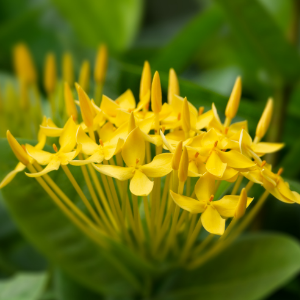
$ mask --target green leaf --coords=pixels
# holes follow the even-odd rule
[[[156,300],[172,300],[191,299],[196,300],[204,299],[217,300],[226,298],[232,300],[250,300],[261,299],[282,286],[299,272],[300,268],[300,247],[297,241],[287,236],[272,234],[254,234],[244,236],[214,259],[209,262],[198,269],[189,272],[185,271],[180,272],[173,280],[172,285],[172,289],[163,291],[160,295],[153,298]]]
[[[217,7],[212,7],[198,14],[174,37],[157,55],[151,62],[152,67],[156,70],[168,71],[170,68],[174,68],[177,72],[181,72],[188,64],[199,49],[204,47],[209,39],[210,39],[221,26],[223,22],[223,17],[220,11]]]
[[[77,281],[95,291],[102,293],[130,295],[138,290],[145,274],[152,272],[151,267],[137,255],[131,252],[121,245],[113,243],[109,240],[105,240],[108,244],[108,249],[101,247],[87,236],[83,231],[73,224],[70,220],[53,202],[35,180],[20,172],[11,183],[2,190],[3,195],[8,209],[19,228],[32,244],[48,258],[53,262],[59,265],[63,270]],[[7,165],[15,165],[17,162],[6,140],[1,138],[0,143],[1,152],[0,163],[0,180],[6,175]],[[53,179],[74,202],[79,205],[78,197],[63,172],[61,170],[52,174]],[[81,176],[80,168],[74,168],[73,174],[80,183],[84,182]]]
[[[89,46],[97,47],[100,42],[105,42],[112,52],[121,52],[127,49],[133,41],[138,29],[141,17],[143,2],[142,0],[121,0],[109,1],[101,0],[95,1],[91,0],[87,0],[83,3],[80,1],[65,0],[67,1],[51,0],[63,15],[69,22],[83,43]]]
[[[265,7],[256,0],[249,1],[245,0],[216,0],[226,15],[238,42],[243,52],[247,53],[249,60],[249,66],[254,63],[259,68],[265,68],[272,77],[284,78],[286,80],[295,80],[299,77],[300,71],[300,59],[296,51],[289,42],[282,31],[268,12]]]
[[[48,277],[46,273],[18,273],[18,274],[9,279],[0,281],[0,299],[6,300],[38,300],[44,289],[46,284],[47,278]]]

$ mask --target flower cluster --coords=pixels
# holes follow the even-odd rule
[[[1,183],[1,188],[9,183],[18,172],[28,169],[25,175],[35,178],[54,200],[53,192],[64,204],[64,210],[71,211],[80,226],[93,232],[99,240],[104,235],[154,258],[164,259],[170,253],[181,257],[180,261],[193,258],[203,246],[196,247],[198,235],[202,227],[213,235],[227,235],[236,222],[242,218],[253,199],[246,196],[254,183],[262,185],[266,191],[257,204],[263,202],[269,193],[281,201],[288,203],[300,203],[300,194],[290,190],[289,185],[280,177],[282,170],[274,174],[271,167],[262,157],[266,154],[280,150],[284,144],[261,142],[269,126],[272,114],[273,100],[269,99],[257,127],[254,139],[248,134],[247,121],[232,123],[237,113],[241,96],[241,79],[237,78],[225,111],[225,123],[221,121],[214,103],[211,109],[205,112],[203,107],[197,109],[187,99],[180,96],[179,84],[175,71],[171,69],[169,75],[168,101],[163,101],[159,73],[155,72],[153,80],[149,63],[145,62],[141,79],[139,99],[137,104],[132,92],[128,89],[114,101],[103,94],[100,106],[90,99],[82,85],[75,84],[78,100],[74,100],[74,92],[66,82],[64,89],[64,94],[68,119],[63,128],[56,126],[54,120],[44,117],[39,129],[38,142],[35,146],[27,144],[21,146],[8,130],[7,137],[11,148],[20,162],[16,167]],[[60,168],[64,171],[71,184],[77,192],[86,207],[86,211],[80,211],[47,174]],[[89,193],[84,193],[68,165],[81,168]],[[223,196],[219,199],[215,197],[222,182],[233,183],[232,194]],[[43,150],[48,137],[57,138],[58,142],[53,145],[53,151]],[[243,178],[250,180],[237,196]],[[234,219],[227,228],[225,223],[228,218]],[[104,76],[101,71],[98,75],[100,82]],[[51,91],[51,81],[46,84]],[[80,107],[81,119],[77,111]],[[102,60],[100,64],[107,64]]]

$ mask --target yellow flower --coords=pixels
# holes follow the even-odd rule
[[[171,164],[173,155],[169,153],[157,155],[151,163],[143,165],[145,157],[145,143],[143,135],[138,127],[130,133],[125,142],[122,151],[122,156],[127,167],[108,165],[94,165],[95,169],[104,174],[115,178],[122,181],[130,179],[130,190],[133,195],[142,196],[148,195],[152,191],[154,183],[149,178],[154,177],[152,178],[162,177],[170,173],[172,169]]]
[[[262,156],[267,153],[271,153],[279,151],[280,149],[284,147],[284,143],[270,143],[264,142],[254,143],[252,140],[251,136],[243,129],[242,129],[239,142],[240,149],[241,153],[249,157],[251,157],[255,159],[258,163],[262,162],[259,157]]]
[[[170,191],[172,197],[176,204],[183,209],[188,211],[193,214],[202,213],[201,217],[201,221],[204,228],[209,232],[213,234],[220,235],[224,234],[225,226],[225,219],[229,218],[234,216],[239,200],[239,196],[228,195],[217,201],[213,201],[214,197],[215,189],[215,180],[207,173],[197,181],[195,188],[195,193],[198,200],[185,196],[177,194],[172,191]],[[253,199],[254,198],[247,198],[247,207]]]
[[[61,164],[66,165],[78,155],[81,149],[80,144],[75,151],[72,151],[76,145],[76,135],[77,127],[72,118],[70,118],[64,127],[59,139],[60,148],[58,152],[54,144],[54,149],[57,153],[50,153],[46,151],[40,150],[30,145],[26,145],[26,149],[28,154],[36,161],[40,164],[46,166],[41,172],[33,173],[26,173],[27,176],[32,177],[36,177],[41,176],[49,172],[54,170],[58,170]]]
[[[103,159],[108,160],[112,158],[116,154],[120,151],[123,145],[124,141],[120,139],[115,143],[108,142],[104,142],[100,139],[100,145],[96,144],[92,139],[87,136],[81,128],[79,128],[77,134],[77,144],[81,146],[81,152],[87,155],[91,156],[84,160],[74,160],[70,161],[70,164],[75,165],[82,165],[90,163],[102,163]]]

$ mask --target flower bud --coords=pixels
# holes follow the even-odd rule
[[[82,88],[84,91],[88,91],[89,87],[90,75],[90,65],[89,61],[85,60],[82,64],[80,71],[79,78],[79,84]]]
[[[83,120],[87,127],[92,127],[93,125],[93,121],[95,114],[90,100],[88,96],[79,84],[75,83],[79,99],[81,112]]]
[[[188,153],[186,147],[184,147],[183,150],[180,161],[178,172],[178,177],[180,182],[185,182],[187,180],[188,172],[189,160]]]
[[[101,44],[98,50],[98,51],[95,64],[94,77],[95,82],[99,84],[103,84],[106,75],[108,58],[108,53],[107,48],[105,44]]]
[[[233,89],[227,104],[225,112],[225,116],[230,119],[232,119],[234,118],[236,114],[238,109],[241,96],[242,88],[242,86],[241,77],[238,77],[235,82]]]
[[[44,86],[47,93],[50,94],[54,92],[56,84],[57,78],[56,69],[56,65],[55,56],[53,53],[49,53],[46,57],[44,71],[45,71],[44,76]]]
[[[30,163],[30,158],[23,148],[13,136],[10,132],[11,131],[7,130],[7,138],[10,146],[15,155],[20,162],[26,166],[27,165]]]
[[[161,111],[162,107],[162,97],[161,84],[160,80],[159,73],[156,71],[153,78],[151,90],[151,105],[152,111],[156,114],[157,114]]]
[[[179,168],[180,161],[182,153],[182,141],[180,141],[177,145],[177,146],[174,153],[172,160],[172,169],[174,170],[178,170]]]
[[[132,111],[129,118],[128,127],[128,134],[133,130],[136,128],[135,120],[134,115],[134,114]]]
[[[180,95],[180,92],[178,80],[175,70],[172,67],[169,72],[168,92],[168,103],[171,104],[172,104],[172,102],[174,95]]]
[[[140,100],[141,101],[146,94],[150,91],[151,87],[151,69],[150,65],[148,61],[146,61],[145,60],[140,83],[140,92],[139,96]]]
[[[16,73],[18,78],[25,80],[26,84],[31,84],[36,82],[37,78],[36,70],[30,53],[29,50],[26,45],[21,43],[16,46],[15,45],[13,59],[14,57],[14,65]]]
[[[234,215],[236,219],[238,219],[242,217],[245,213],[247,205],[247,193],[245,188],[243,188],[240,195],[238,203],[236,208],[235,213]]]
[[[265,108],[261,117],[258,123],[256,130],[256,137],[260,138],[259,139],[263,138],[267,131],[272,117],[273,107],[273,99],[271,98],[269,98]]]
[[[64,97],[65,101],[66,111],[68,117],[73,117],[73,120],[77,120],[78,118],[78,114],[72,92],[67,82],[65,82],[64,85]]]
[[[189,132],[191,127],[190,120],[190,116],[189,105],[186,97],[185,97],[183,102],[182,113],[182,125],[183,131],[187,133]]]
[[[74,71],[73,66],[72,57],[70,53],[65,53],[63,56],[63,66],[62,71],[63,77],[63,81],[68,83],[71,86],[73,86],[74,82]]]

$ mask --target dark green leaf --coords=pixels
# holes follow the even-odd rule
[[[155,70],[161,70],[167,72],[170,68],[174,68],[177,72],[181,72],[191,60],[195,54],[201,47],[205,46],[207,42],[211,37],[220,27],[223,21],[223,17],[220,11],[216,6],[198,14],[176,35],[174,39],[163,48],[151,62],[152,66]]]
[[[177,276],[172,285],[172,290],[165,292],[153,299],[175,300],[188,299],[198,300],[203,299],[217,300],[221,299],[240,300],[250,300],[261,299],[280,287],[298,273],[300,269],[300,247],[297,241],[283,235],[269,234],[245,235],[217,257],[198,269],[189,272],[183,271]]]
[[[241,48],[248,54],[248,58],[251,59],[251,63],[255,62],[256,66],[260,66],[266,69],[272,77],[284,78],[287,80],[295,80],[299,77],[300,71],[300,59],[295,49],[289,43],[279,27],[263,5],[256,0],[249,1],[245,0],[216,0],[226,15],[233,31],[235,34]]]

